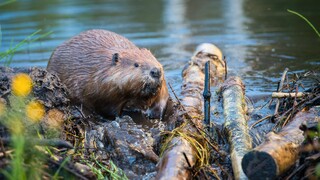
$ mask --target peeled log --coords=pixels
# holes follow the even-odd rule
[[[246,114],[247,109],[245,101],[244,86],[240,78],[238,77],[229,77],[225,82],[222,87],[223,104],[224,114],[225,120],[224,127],[228,135],[228,139],[230,146],[231,158],[233,171],[235,179],[248,179],[242,170],[241,166],[241,162],[243,157],[252,147],[251,139],[248,128],[247,123],[248,118]]]
[[[309,94],[304,92],[291,93],[275,92],[272,93],[272,98],[283,98],[292,97],[296,97],[298,98],[303,97]]]
[[[182,132],[186,134],[197,134],[199,133],[194,124],[199,128],[202,128],[203,114],[203,98],[202,94],[204,89],[204,69],[206,61],[210,61],[212,72],[210,77],[212,86],[218,81],[217,76],[220,72],[224,77],[224,66],[221,68],[222,63],[212,59],[208,54],[212,55],[216,55],[220,58],[222,58],[222,54],[220,50],[214,46],[207,44],[198,46],[198,47],[194,55],[188,65],[184,69],[182,73],[183,75],[182,95],[184,96],[181,103],[188,115],[187,119],[184,119],[187,124],[183,127]],[[184,138],[180,136],[176,136],[168,143],[167,148],[164,152],[158,164],[158,172],[155,179],[171,180],[174,179],[192,179],[192,174],[190,168],[195,166],[198,157],[198,153],[192,144]],[[207,147],[205,141],[197,140],[198,142],[203,144],[203,147]],[[192,123],[188,122],[191,116]]]
[[[294,164],[298,158],[298,148],[304,140],[303,131],[300,130],[299,127],[303,122],[308,121],[318,121],[319,123],[320,117],[319,119],[320,107],[316,108],[313,108],[308,111],[304,111],[297,113],[290,123],[285,126],[280,132],[276,134],[272,132],[268,133],[266,137],[265,142],[250,152],[245,155],[242,161],[243,170],[247,176],[251,179],[273,179],[287,170]]]
[[[192,167],[195,165],[197,158],[197,153],[195,149],[187,140],[180,136],[176,136],[167,144],[168,149],[166,149],[158,164],[158,173],[155,179],[161,179],[165,180],[170,179],[191,179],[191,172],[189,166]],[[195,118],[191,119],[197,124],[201,125],[202,117],[203,117],[202,110],[202,95],[203,87],[204,75],[200,68],[196,65],[191,65],[183,71],[184,76],[183,87],[182,93],[189,94],[182,99],[182,104],[190,116]],[[197,133],[197,129],[189,123],[187,123],[183,130],[185,133],[190,132]]]

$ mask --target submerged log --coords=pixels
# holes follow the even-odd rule
[[[319,119],[320,108],[313,108],[308,111],[302,111],[296,114],[292,121],[287,125],[277,134],[272,132],[268,133],[266,137],[265,142],[257,147],[253,150],[245,155],[242,161],[242,166],[243,170],[247,176],[251,179],[273,179],[287,170],[295,163],[298,158],[299,148],[300,144],[304,141],[303,131],[298,128],[303,122],[308,121],[318,121],[319,123],[320,117]]]
[[[185,124],[180,128],[180,132],[168,142],[161,158],[158,164],[158,171],[156,179],[192,179],[192,174],[191,169],[198,163],[204,163],[209,158],[206,157],[206,141],[202,138],[198,128],[202,128],[203,115],[203,101],[204,79],[205,78],[204,71],[205,63],[210,61],[211,67],[211,84],[214,85],[221,80],[220,78],[224,77],[224,64],[221,64],[220,59],[222,59],[222,53],[218,48],[210,44],[203,44],[198,47],[194,55],[188,65],[184,69],[182,73],[183,77],[182,94],[184,97],[181,102],[182,107],[186,114],[184,117]],[[182,135],[191,136],[196,136],[196,142],[192,142]],[[195,144],[199,145],[203,148],[201,152],[197,151]],[[204,157],[204,160],[199,160],[200,156]]]
[[[228,135],[228,139],[230,146],[231,158],[233,171],[235,179],[246,179],[246,177],[242,170],[241,165],[241,161],[245,153],[246,153],[252,148],[251,144],[251,139],[248,128],[247,123],[248,118],[246,114],[247,109],[245,101],[244,86],[240,78],[238,77],[229,77],[223,85],[222,88],[223,103],[225,120],[224,127]]]

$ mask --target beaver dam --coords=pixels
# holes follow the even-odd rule
[[[292,73],[286,68],[283,73],[275,92],[263,93],[253,96],[246,96],[246,87],[240,77],[228,75],[227,63],[219,49],[211,44],[201,44],[183,70],[182,77],[181,93],[175,92],[168,83],[171,96],[167,102],[161,119],[149,119],[143,114],[131,110],[108,119],[70,101],[69,91],[55,73],[51,73],[41,68],[16,68],[0,67],[0,110],[1,128],[0,153],[1,179],[105,179],[300,179],[304,178],[313,179],[319,178],[320,145],[319,134],[320,96],[320,75],[312,72]]]
[[[197,179],[320,179],[319,117],[320,65],[319,51],[320,43],[319,23],[320,19],[320,1],[309,0],[303,1],[273,0],[264,1],[248,0],[203,0],[199,1],[183,0],[116,0],[100,1],[71,0],[67,1],[3,0],[0,4],[0,179]]]

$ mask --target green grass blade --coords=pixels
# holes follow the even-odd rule
[[[38,40],[39,39],[43,38],[51,34],[52,34],[53,31],[50,31],[46,33],[42,34],[35,38],[32,38],[43,30],[40,29],[30,35],[13,47],[11,47],[7,50],[4,52],[0,52],[0,60],[5,59],[3,58],[8,58],[8,56],[10,60],[10,56],[12,58],[11,56],[13,56],[15,52],[19,50],[21,47],[27,43],[30,43]]]
[[[2,39],[2,34],[1,23],[0,25],[0,47],[1,49]]]
[[[0,3],[0,6],[3,6],[11,3],[17,1],[15,0],[10,0]]]
[[[60,165],[58,169],[55,173],[53,177],[54,180],[60,179],[59,178],[59,174],[61,170],[65,165],[66,163],[70,161],[70,160],[71,159],[69,155]]]
[[[289,9],[287,9],[288,12],[294,14],[298,16],[307,22],[311,28],[315,31],[319,38],[320,38],[320,33],[318,31],[308,19],[299,13],[291,10]]]
[[[2,59],[7,57],[8,56],[12,55],[16,51],[23,45],[31,38],[37,34],[37,33],[41,32],[41,29],[38,30],[27,37],[23,40],[13,47],[11,47],[7,50],[5,52],[1,53],[0,60],[2,60]]]

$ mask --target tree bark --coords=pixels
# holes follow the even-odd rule
[[[248,179],[242,170],[241,166],[241,162],[244,155],[246,153],[252,148],[252,142],[249,132],[247,124],[248,117],[246,115],[247,109],[245,101],[244,85],[239,77],[229,77],[225,82],[222,87],[223,104],[225,121],[224,126],[225,130],[227,133],[230,146],[231,158],[233,171],[235,179]]]

